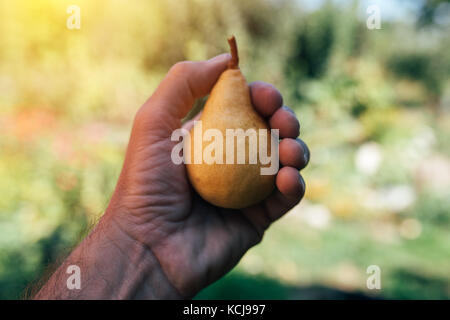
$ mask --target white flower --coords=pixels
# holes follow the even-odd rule
[[[370,142],[364,144],[360,146],[356,153],[355,158],[355,165],[358,171],[364,174],[368,175],[372,175],[377,172],[381,163],[382,158],[382,154],[380,146],[374,142]]]
[[[297,218],[311,227],[318,229],[324,229],[328,227],[331,219],[331,213],[329,209],[325,205],[319,204],[311,204],[305,201],[292,209],[292,214]]]
[[[414,190],[411,186],[407,185],[395,185],[397,186],[386,187],[369,193],[367,198],[365,202],[365,206],[369,208],[381,210],[386,210],[394,212],[402,211],[406,209],[412,205],[416,200],[416,194]]]

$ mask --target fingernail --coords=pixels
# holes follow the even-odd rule
[[[295,112],[289,107],[285,105],[282,107],[282,108],[286,110],[287,111],[288,111],[294,115],[295,116],[296,116]]]
[[[309,162],[310,156],[309,151],[306,147],[306,150],[304,150],[304,155],[305,167]]]
[[[304,162],[305,166],[309,163],[310,159],[310,153],[309,149],[304,141],[300,139],[297,139],[298,141],[301,145],[303,150]]]
[[[300,181],[302,190],[300,190],[302,193],[302,199],[305,194],[306,190],[306,185],[304,180],[302,176],[300,174],[299,178],[300,176]]]
[[[228,53],[223,53],[208,60],[208,62],[213,62],[215,63],[221,61],[225,61],[231,59],[231,55]]]

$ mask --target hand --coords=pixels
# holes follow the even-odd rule
[[[172,132],[181,126],[181,119],[185,117],[196,99],[208,94],[221,73],[225,70],[230,56],[224,54],[207,61],[197,62],[181,62],[173,66],[155,92],[141,108],[136,115],[124,165],[116,189],[104,218],[112,221],[125,233],[151,251],[158,262],[166,279],[181,297],[191,297],[234,267],[249,248],[260,242],[266,229],[274,222],[299,202],[305,191],[305,184],[298,171],[306,166],[309,159],[309,152],[305,143],[297,138],[300,126],[294,112],[283,106],[282,96],[272,85],[260,82],[250,84],[252,102],[255,108],[269,123],[271,128],[278,129],[281,137],[279,157],[282,167],[276,177],[277,190],[263,202],[240,211],[218,208],[202,200],[190,186],[184,165],[175,165],[171,160],[171,150],[176,143],[170,140]],[[193,126],[191,121],[185,127]]]
[[[242,210],[228,210],[212,206],[200,198],[190,187],[184,165],[175,165],[171,160],[172,147],[177,143],[170,140],[173,131],[181,126],[181,120],[187,113],[196,99],[207,94],[226,67],[230,56],[226,54],[204,62],[182,62],[174,66],[148,101],[141,107],[136,116],[124,164],[116,189],[106,212],[95,228],[69,256],[34,296],[35,299],[160,299],[189,298],[231,269],[249,248],[260,242],[266,228],[300,201],[305,191],[305,185],[298,171],[306,165],[309,159],[309,151],[305,144],[297,138],[299,131],[299,124],[293,112],[282,105],[282,98],[279,92],[268,84],[257,82],[250,85],[252,102],[257,111],[268,120],[271,127],[279,130],[280,137],[279,154],[282,167],[276,177],[277,190],[263,202]],[[79,274],[68,275],[74,266]],[[184,125],[193,126],[191,122]]]

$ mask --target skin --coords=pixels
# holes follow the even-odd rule
[[[304,168],[309,160],[309,152],[305,143],[298,138],[300,125],[294,113],[283,105],[282,95],[271,85],[260,81],[250,84],[252,103],[257,111],[268,120],[271,127],[280,130],[280,155],[281,168],[276,177],[276,189],[273,194],[257,205],[241,210],[224,209],[210,205],[199,197],[192,189],[187,178],[185,165],[174,165],[170,158],[172,147],[177,143],[170,141],[171,133],[182,125],[181,119],[186,116],[196,99],[208,94],[221,73],[226,69],[230,55],[224,54],[207,61],[178,63],[172,67],[157,89],[136,114],[124,163],[116,188],[108,207],[95,229],[69,256],[34,297],[40,299],[165,299],[190,298],[233,268],[248,249],[260,242],[266,229],[300,201],[305,191],[305,184],[298,170]],[[68,265],[79,265],[81,273],[81,289],[68,290],[66,283],[69,276],[66,272]],[[192,125],[192,121],[183,125],[189,129]]]

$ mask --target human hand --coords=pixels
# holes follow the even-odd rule
[[[261,241],[265,230],[274,222],[299,202],[305,191],[305,184],[298,171],[306,166],[309,159],[309,152],[305,143],[297,138],[300,126],[294,112],[283,106],[282,96],[272,85],[260,82],[249,84],[253,106],[267,120],[272,129],[279,129],[280,138],[279,153],[281,167],[276,178],[276,189],[272,195],[257,205],[241,210],[232,210],[216,207],[201,199],[190,186],[184,165],[175,165],[171,159],[171,150],[176,143],[170,140],[172,132],[182,126],[182,120],[191,108],[195,100],[209,93],[219,76],[226,68],[230,55],[224,54],[207,61],[176,63],[154,93],[140,109],[136,115],[124,164],[116,189],[104,218],[112,221],[125,233],[148,248],[157,260],[166,278],[181,297],[191,297],[234,267],[247,250]],[[192,126],[192,121],[185,124],[185,128]]]

